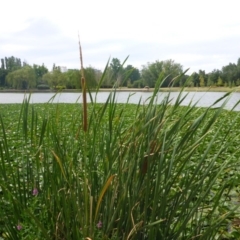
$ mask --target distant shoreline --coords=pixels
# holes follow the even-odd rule
[[[27,90],[7,89],[2,89],[4,90],[0,90],[0,93],[55,93],[59,92],[68,93],[81,93],[81,89],[64,89],[60,91],[54,90],[41,90],[35,89]],[[187,87],[182,91],[191,92],[229,92],[231,91],[236,92],[240,92],[240,87],[228,88],[230,87]],[[144,89],[146,88],[126,88],[122,87],[124,88],[117,88],[116,91],[119,92],[153,92],[155,88]],[[160,88],[159,92],[179,92],[183,89],[178,87],[177,87],[174,87],[170,88]],[[109,92],[113,90],[113,88],[103,88],[99,89],[99,92]],[[96,92],[96,90],[91,90],[92,92]]]

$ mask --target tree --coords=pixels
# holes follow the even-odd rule
[[[6,78],[9,85],[12,87],[16,89],[30,89],[35,87],[36,85],[36,78],[35,73],[32,67],[27,65],[27,66],[22,67],[22,68],[9,73],[8,74]]]
[[[194,72],[192,75],[193,86],[195,87],[199,87],[200,86],[200,82],[199,75],[198,73]]]
[[[117,80],[119,72],[122,70],[122,66],[120,60],[117,58],[113,58],[110,64],[110,68],[112,72],[112,76],[114,80]]]
[[[239,74],[237,65],[232,63],[230,63],[226,66],[222,67],[222,76],[224,84],[226,82],[227,82],[229,87],[230,86],[236,85],[237,81],[238,77],[239,79]]]
[[[171,85],[172,84],[172,80],[176,77],[183,73],[182,65],[179,64],[174,62],[175,61],[171,59],[169,60],[163,61],[163,72],[166,79],[164,81],[162,85],[162,87],[167,87]]]
[[[126,69],[125,67],[124,70],[124,75],[127,77],[127,81],[123,84],[126,86],[128,84],[130,86],[136,81],[140,79],[141,78],[140,73],[140,71],[136,68],[131,65],[127,65]]]
[[[147,65],[144,65],[141,71],[141,75],[143,80],[144,85],[151,87],[151,88],[154,87],[156,82],[159,77],[159,76],[163,70],[163,62],[157,61],[153,63],[147,63]]]
[[[61,86],[62,87],[66,87],[66,76],[58,69],[53,70],[55,71],[49,72],[43,75],[43,81],[47,82],[50,87],[56,89],[56,88]]]
[[[224,85],[223,82],[222,78],[220,77],[218,77],[217,86],[223,86]]]
[[[112,73],[110,67],[109,68],[108,67],[104,76],[104,78],[101,85],[102,88],[112,88],[114,83],[112,77]]]
[[[97,87],[98,82],[97,75],[98,77],[97,73],[98,75],[98,70],[95,69],[91,67],[88,67],[84,69],[84,71],[86,82],[88,88],[93,89]]]
[[[110,79],[112,83],[115,87],[118,87],[124,84],[125,81],[124,76],[123,68],[119,59],[117,58],[113,58],[110,64],[110,72],[109,70],[110,75]]]
[[[63,73],[65,77],[66,83],[66,88],[69,89],[79,89],[81,88],[81,84],[80,83],[81,79],[80,70],[76,69],[69,69],[67,72]]]
[[[2,69],[1,67],[0,72],[0,86],[3,87],[6,85],[6,77],[8,73],[9,72],[5,69]]]
[[[208,79],[208,75],[206,74],[204,70],[199,70],[199,76],[200,86],[202,87],[207,86]]]
[[[216,86],[218,81],[218,79],[222,74],[223,73],[219,70],[215,69],[213,71],[208,74],[208,84],[206,85],[211,86]]]
[[[200,87],[204,87],[205,85],[204,78],[201,74],[199,77],[199,81]]]
[[[4,59],[1,59],[1,69],[5,69],[5,66]]]
[[[22,67],[21,60],[20,58],[16,58],[13,56],[9,57],[5,57],[5,69],[9,71],[10,72],[20,69]],[[2,62],[2,66],[4,65]]]
[[[43,65],[45,64],[40,65],[42,66],[34,64],[33,67],[33,69],[35,73],[37,81],[37,84],[42,84],[47,83],[43,81],[43,75],[47,73],[48,73],[48,69]]]
[[[161,86],[163,87],[167,87],[171,85],[172,84],[172,80],[183,72],[182,67],[180,64],[176,63],[172,60],[170,59],[171,60],[161,61],[157,61],[153,63],[148,63],[147,66],[143,66],[143,68],[141,72],[142,78],[145,84],[146,85],[150,87],[154,87],[156,82],[161,74],[162,75],[163,75],[165,79]]]
[[[240,58],[238,58],[237,65],[239,68],[240,66]]]

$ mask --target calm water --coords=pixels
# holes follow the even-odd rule
[[[197,106],[203,107],[207,107],[214,103],[218,99],[226,93],[214,92],[184,92],[183,96],[187,95],[183,101],[181,105],[193,104],[197,102]],[[129,97],[129,103],[137,104],[140,100],[142,104],[148,101],[147,100],[152,94],[152,92],[136,92],[132,93],[128,92],[117,92],[116,97],[118,103],[126,103]],[[82,97],[81,93],[61,93],[56,95],[52,102],[57,103],[57,102],[62,103],[77,103],[75,102],[82,103]],[[22,103],[25,95],[24,93],[0,93],[0,104],[18,103]],[[32,93],[30,103],[45,103],[49,101],[54,95],[54,93]],[[226,109],[231,109],[240,99],[240,93],[233,93],[230,98],[226,106]],[[99,92],[96,97],[96,93],[92,93],[93,98],[97,97],[96,98],[98,103],[104,103],[109,95],[109,92]],[[172,100],[172,104],[175,101],[179,94],[178,92],[173,92],[169,95]],[[159,104],[168,93],[158,93],[158,102]],[[237,106],[235,110],[240,112],[240,106]],[[87,100],[90,101],[89,95]],[[216,106],[220,106],[220,103],[216,105]]]

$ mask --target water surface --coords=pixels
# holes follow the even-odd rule
[[[49,101],[56,103],[82,103],[82,97],[81,93],[57,93],[59,94],[51,93],[32,93],[30,101],[32,103],[45,103]],[[182,97],[186,96],[186,98],[182,101],[181,105],[185,106],[191,104],[197,103],[196,106],[201,107],[207,107],[211,105],[226,93],[220,92],[183,92]],[[129,103],[138,104],[140,100],[141,104],[147,103],[147,100],[152,96],[153,92],[116,92],[116,99],[118,103],[125,103],[128,101]],[[29,94],[21,93],[0,93],[0,103],[3,104],[18,103],[22,103],[25,96],[29,96]],[[99,103],[104,103],[107,99],[110,93],[111,92],[99,92],[98,94],[92,93],[92,97]],[[230,98],[225,108],[230,110],[240,99],[240,93],[232,93]],[[158,95],[157,103],[161,103],[165,96],[166,97],[168,93],[164,92],[159,92]],[[171,92],[170,95],[171,103],[173,103],[179,95],[179,92]],[[240,112],[240,106],[237,106],[235,110]],[[216,105],[216,107],[221,105],[222,101]],[[88,94],[88,102],[91,100]]]

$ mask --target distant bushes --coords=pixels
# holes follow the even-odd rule
[[[41,84],[37,86],[37,89],[40,90],[49,90],[50,88],[50,86],[46,84]],[[59,90],[66,89],[66,86],[60,85],[58,85],[54,87],[54,90]]]
[[[59,85],[54,88],[57,90],[67,89],[66,88],[66,86]]]
[[[40,90],[46,90],[50,89],[49,85],[45,84],[41,84],[37,86],[37,89]]]

